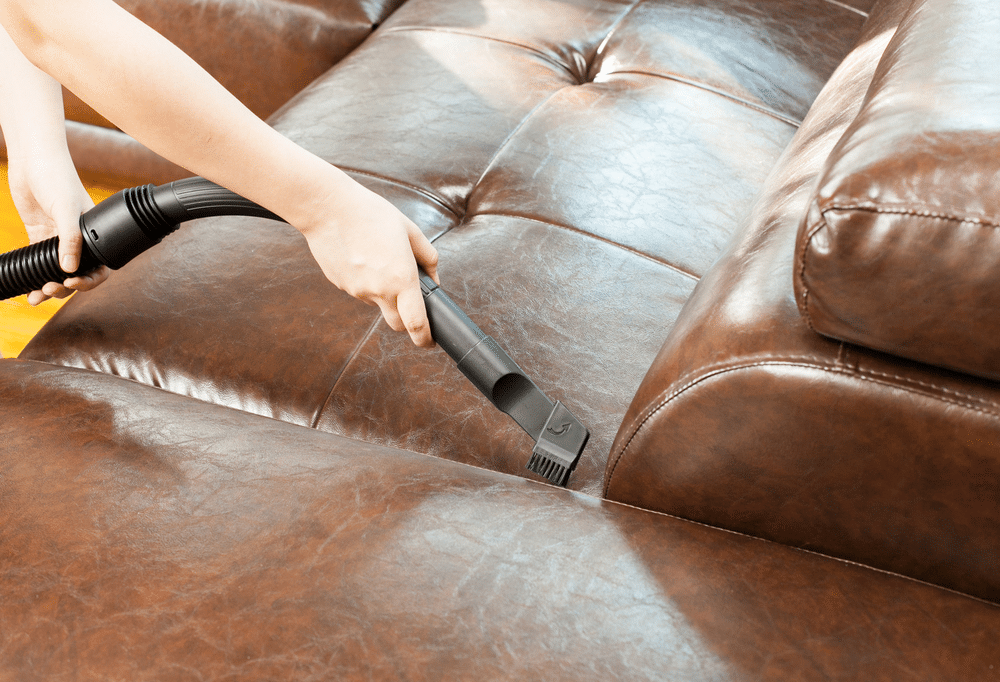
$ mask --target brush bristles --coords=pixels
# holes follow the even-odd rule
[[[529,460],[526,467],[531,471],[545,478],[555,485],[564,487],[567,481],[569,472],[567,467],[552,460],[537,452],[534,452]]]

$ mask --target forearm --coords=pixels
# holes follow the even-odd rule
[[[8,159],[15,168],[33,158],[57,159],[70,163],[66,141],[61,87],[54,79],[31,64],[19,50],[5,31],[0,26],[0,69],[5,74],[0,80],[0,128],[4,130]]]
[[[337,204],[330,187],[346,187],[352,182],[343,174],[276,133],[175,46],[110,0],[0,0],[1,19],[11,37],[26,56],[130,135],[161,155],[270,209],[301,229],[307,230],[320,202]]]

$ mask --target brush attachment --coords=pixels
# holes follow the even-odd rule
[[[429,276],[421,271],[420,282],[433,338],[457,364],[458,369],[500,410],[511,416],[536,443],[526,468],[559,486],[565,486],[589,438],[589,430],[560,402],[553,403],[528,377],[492,337],[485,334],[450,298]]]

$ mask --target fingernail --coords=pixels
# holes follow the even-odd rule
[[[73,257],[69,255],[62,256],[61,263],[62,267],[65,272],[70,273],[75,270]]]

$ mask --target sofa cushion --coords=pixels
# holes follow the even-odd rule
[[[989,679],[1000,666],[994,633],[1000,628],[1000,609],[939,588],[668,517],[409,452],[366,444],[186,398],[103,374],[7,359],[0,366],[0,680],[178,680],[512,680],[841,681]]]
[[[809,325],[822,334],[919,361],[1000,380],[1000,169],[1000,50],[995,39],[1000,31],[1000,14],[993,3],[980,0],[927,0],[915,4],[883,56],[861,112],[830,157],[798,237],[795,289],[799,306]]]

